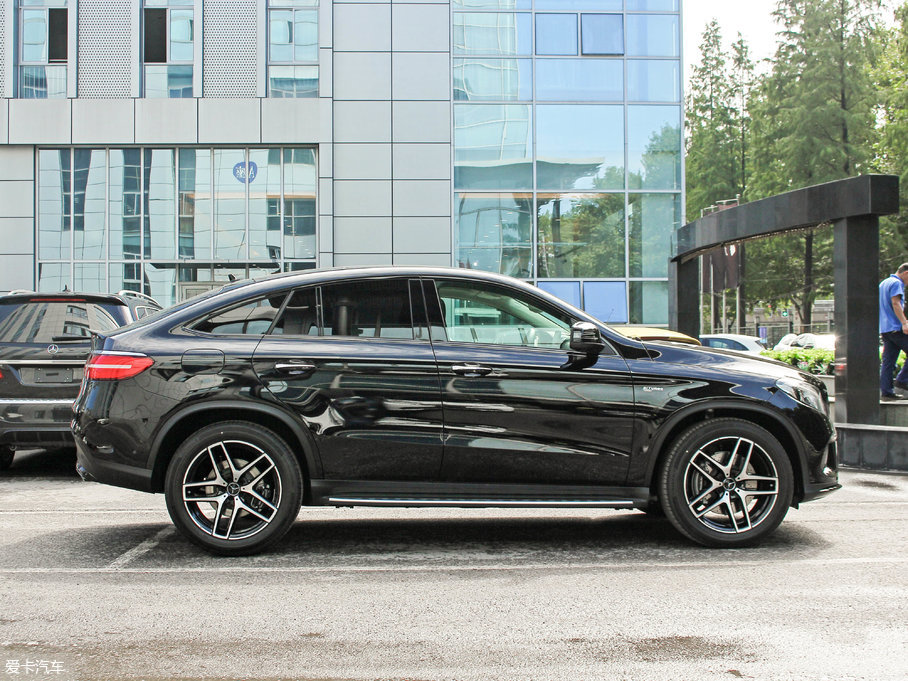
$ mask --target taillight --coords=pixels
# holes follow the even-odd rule
[[[153,365],[154,361],[149,357],[139,354],[108,354],[102,353],[92,355],[85,366],[85,376],[90,380],[120,380],[134,377]]]

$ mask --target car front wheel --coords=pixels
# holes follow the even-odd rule
[[[302,496],[302,473],[294,454],[284,440],[270,430],[244,422],[226,422],[207,426],[188,439],[178,448],[168,468],[165,483],[165,493],[168,510],[175,525],[187,538],[212,552],[224,555],[246,555],[260,551],[278,540],[290,529],[300,509]]]
[[[750,422],[732,418],[721,418],[694,425],[682,433],[672,445],[663,464],[659,486],[663,507],[670,521],[685,536],[703,545],[717,547],[735,547],[753,544],[772,532],[781,522],[790,506],[793,494],[794,478],[790,461],[779,442],[766,430]]]

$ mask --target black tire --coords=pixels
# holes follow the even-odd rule
[[[670,521],[678,531],[697,543],[712,547],[740,547],[754,544],[776,529],[788,511],[793,496],[794,480],[791,463],[780,443],[766,430],[750,422],[733,418],[719,418],[689,427],[673,442],[660,471],[659,488],[662,505]]]
[[[283,537],[293,524],[302,506],[303,474],[299,464],[288,444],[271,430],[247,422],[231,421],[204,427],[180,445],[169,465],[165,480],[165,493],[168,511],[176,527],[191,541],[216,554],[235,556],[259,552]]]
[[[15,452],[9,445],[2,445],[0,448],[0,471],[7,470],[11,467],[14,458]]]

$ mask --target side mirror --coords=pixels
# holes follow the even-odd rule
[[[597,355],[606,347],[600,331],[594,324],[581,321],[573,324],[571,328],[570,349],[574,351],[588,355]]]

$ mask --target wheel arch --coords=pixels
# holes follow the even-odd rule
[[[238,404],[233,401],[215,401],[193,405],[179,411],[168,419],[156,435],[151,449],[153,459],[149,462],[152,469],[151,487],[153,492],[163,492],[166,470],[177,448],[189,435],[210,424],[225,421],[244,421],[267,428],[285,440],[294,453],[303,473],[304,481],[304,504],[310,499],[310,479],[321,476],[321,469],[314,444],[304,429],[287,414],[278,408],[259,404]]]
[[[651,458],[646,474],[646,484],[649,488],[651,496],[658,497],[658,472],[661,468],[672,443],[689,427],[709,419],[718,418],[736,418],[750,422],[763,428],[778,440],[790,461],[794,475],[794,489],[793,506],[797,504],[803,497],[808,474],[803,443],[794,426],[783,417],[768,410],[762,406],[730,400],[723,400],[694,406],[680,410],[667,419],[654,436],[651,447],[657,454]]]

